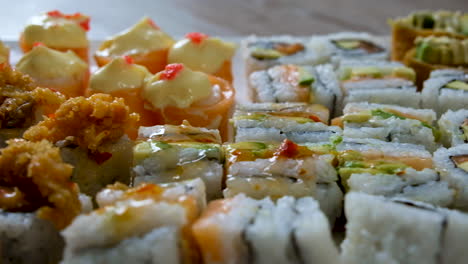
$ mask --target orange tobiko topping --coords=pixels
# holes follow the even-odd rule
[[[184,65],[179,63],[173,63],[175,64],[170,64],[166,66],[164,72],[163,70],[161,74],[160,77],[161,80],[172,80],[184,69]]]
[[[186,34],[186,36],[185,37],[189,39],[193,42],[197,44],[199,44],[205,39],[209,37],[209,36],[203,33],[197,32],[193,32]]]

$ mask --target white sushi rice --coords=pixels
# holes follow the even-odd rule
[[[468,143],[463,132],[460,127],[468,117],[468,109],[460,109],[462,110],[453,111],[449,110],[441,116],[438,122],[439,127],[442,135],[442,141],[446,147],[450,147]]]
[[[464,74],[463,71],[449,71],[434,71],[431,75],[429,79],[424,82],[424,87],[422,93],[422,106],[425,108],[431,108],[435,110],[439,116],[446,112],[448,110],[453,110],[453,111],[466,108],[468,100],[468,91],[455,89],[445,88],[443,87],[448,83],[457,80],[468,80],[468,74]]]
[[[33,213],[20,213],[15,212],[11,213],[0,210],[0,264],[33,263],[42,264],[57,263],[62,257],[62,251],[64,247],[64,242],[58,230],[54,227],[52,223],[46,220],[40,219]]]
[[[385,142],[380,140],[374,139],[359,139],[345,138],[341,144],[337,145],[337,151],[353,150],[361,152],[367,151],[371,151],[378,152],[390,157],[412,157],[429,158],[433,158],[430,152],[426,150],[424,146],[407,143],[399,143]]]
[[[342,262],[351,264],[356,263],[362,264],[373,263],[427,264],[450,263],[463,264],[468,260],[468,253],[462,239],[468,234],[468,215],[454,211],[436,208],[428,204],[415,202],[399,199],[390,200],[385,198],[361,193],[353,192],[346,195],[345,200],[345,213],[348,220],[346,227],[346,238],[342,244]]]
[[[349,90],[346,96],[343,100],[341,108],[342,110],[344,105],[345,106],[350,103],[359,102],[365,102],[383,104],[388,104],[404,106],[404,107],[419,108],[421,107],[421,94],[417,90],[415,86],[407,86],[409,87],[388,88],[382,89],[378,88],[362,89],[355,89]]]
[[[438,149],[434,154],[434,159],[436,170],[440,173],[443,180],[448,182],[450,186],[456,190],[455,200],[454,203],[454,207],[468,212],[468,173],[461,168],[457,168],[455,164],[451,159],[452,156],[464,155],[468,155],[468,144],[463,144],[448,149],[444,148]]]

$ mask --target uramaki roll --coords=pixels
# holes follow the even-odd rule
[[[468,37],[468,14],[459,12],[441,11],[417,11],[405,17],[398,18],[390,21],[392,28],[392,52],[391,56],[392,60],[403,61],[405,54],[414,47],[414,42],[417,37],[438,36],[447,36],[459,39],[463,39]]]
[[[164,69],[167,62],[168,51],[174,42],[174,40],[167,34],[160,29],[150,18],[145,17],[132,27],[103,42],[94,56],[97,64],[101,67],[108,63],[114,58],[126,55],[131,57],[136,63],[144,66],[152,73],[156,73]]]
[[[35,81],[38,86],[49,88],[60,92],[68,97],[74,97],[83,95],[88,85],[90,73],[89,72],[88,64],[86,63],[72,51],[62,52],[48,48],[41,43],[36,43],[34,48],[24,55],[17,64],[16,67],[19,71],[30,76]]]
[[[36,42],[44,43],[47,47],[64,52],[70,50],[87,62],[88,60],[89,43],[86,35],[90,28],[89,24],[90,20],[90,17],[80,13],[70,14],[64,14],[57,10],[54,10],[41,15],[33,17],[20,36],[19,44],[21,48],[25,53],[31,50]]]
[[[231,83],[233,80],[231,65],[232,58],[235,52],[235,45],[232,43],[223,41],[218,38],[211,37],[205,34],[196,32],[186,34],[185,38],[175,43],[168,52],[168,63],[182,63],[184,64],[193,70],[200,71],[219,77]]]

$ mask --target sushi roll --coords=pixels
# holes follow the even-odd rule
[[[333,162],[335,157],[331,154],[303,145],[298,145],[286,139],[281,143],[251,142],[240,142],[224,145],[225,155],[226,187],[223,191],[224,197],[232,197],[242,192],[251,198],[258,199],[269,197],[275,200],[287,195],[297,197],[311,196],[324,199],[323,208],[328,214],[331,223],[333,223],[341,206],[342,192],[336,190],[337,177]]]
[[[275,66],[265,70],[253,72],[249,77],[249,81],[251,101],[259,103],[284,103],[293,102],[322,104],[328,108],[333,116],[336,103],[341,99],[341,93],[336,75],[335,74],[332,65],[327,64],[314,67],[310,66],[303,66],[288,64],[284,65]]]
[[[233,79],[231,66],[232,64],[232,58],[235,53],[236,47],[234,43],[224,41],[218,38],[212,37],[202,33],[196,32],[192,32],[185,35],[185,38],[177,42],[169,49],[168,56],[168,63],[182,63],[193,70],[200,71],[213,75],[232,83]]]
[[[468,35],[468,13],[454,12],[442,10],[437,11],[421,10],[412,13],[405,17],[399,17],[392,20],[390,22],[392,29],[392,60],[403,61],[406,53],[414,47],[414,43],[417,37],[440,36],[447,36],[461,39],[465,39]]]
[[[390,199],[355,192],[345,195],[345,213],[348,221],[346,227],[346,238],[341,246],[342,250],[341,256],[343,263],[356,264],[386,263],[417,264],[462,264],[468,262],[468,255],[464,242],[468,234],[468,215],[454,210],[450,210],[434,207],[429,204],[415,202],[402,199]]]
[[[455,191],[446,181],[442,180],[435,168],[432,156],[423,146],[405,143],[390,143],[372,139],[345,139],[337,146],[338,156],[338,164],[337,169],[342,184],[347,191],[357,191],[375,195],[381,195],[389,197],[402,197],[417,201],[425,202],[444,207],[451,206],[453,202]]]
[[[59,147],[63,159],[74,166],[72,180],[78,184],[82,192],[93,197],[101,189],[107,185],[118,181],[128,184],[130,180],[130,172],[132,160],[132,151],[133,143],[124,133],[126,127],[133,125],[139,115],[130,112],[128,107],[124,104],[123,99],[113,98],[109,95],[101,94],[95,94],[88,98],[78,97],[69,99],[60,106],[57,111],[36,125],[29,128],[24,134],[24,138],[33,141],[47,140]]]
[[[234,105],[235,91],[231,84],[224,80],[214,76],[208,75],[202,72],[194,71],[183,64],[168,64],[165,69],[148,79],[143,89],[142,95],[146,102],[145,108],[153,112],[160,120],[160,124],[166,124],[179,125],[185,120],[189,121],[192,125],[200,127],[206,127],[212,129],[219,129],[221,136],[224,140],[228,140],[228,120]]]
[[[21,72],[30,76],[35,81],[38,86],[52,89],[60,92],[68,97],[74,97],[84,95],[85,89],[87,88],[90,75],[87,62],[85,62],[72,51],[63,52],[54,50],[47,47],[40,43],[36,43],[33,48],[20,59],[16,66],[16,69]]]
[[[221,139],[218,131],[204,128],[193,127],[186,123],[179,126],[165,125],[150,127],[140,127],[139,137],[133,149],[133,173],[134,175],[133,184],[136,185],[143,182],[162,183],[168,183],[183,180],[201,178],[207,187],[207,197],[209,200],[221,197],[224,155],[221,146]]]
[[[102,93],[109,94],[115,97],[123,98],[126,104],[132,112],[138,113],[141,116],[134,126],[127,127],[125,133],[132,139],[136,139],[138,132],[138,128],[141,126],[152,126],[161,122],[160,118],[145,107],[145,101],[142,92],[146,82],[152,76],[148,70],[143,66],[135,64],[133,59],[129,56],[115,57],[112,61],[100,68],[91,75],[89,87],[86,91],[87,96],[97,93]]]
[[[441,148],[434,153],[434,161],[436,166],[436,170],[441,174],[442,179],[448,182],[450,186],[456,190],[454,205],[452,206],[468,212],[468,144],[462,144],[448,149],[444,148]]]
[[[332,124],[343,127],[343,136],[349,138],[372,138],[390,142],[410,143],[422,145],[428,150],[432,152],[438,148],[438,143],[440,136],[440,132],[434,125],[436,119],[436,115],[434,111],[430,109],[415,109],[393,105],[366,103],[351,103],[347,104],[343,111],[344,115],[333,120]]]
[[[265,142],[276,141],[281,142],[286,138],[297,143],[329,142],[330,137],[341,135],[341,130],[337,127],[328,127],[329,110],[321,105],[312,105],[297,103],[274,104],[266,103],[259,103],[257,104],[248,104],[238,106],[231,121],[233,124],[235,136],[234,142],[251,141],[258,141]]]
[[[65,239],[66,245],[62,264],[87,263],[197,263],[199,258],[190,229],[193,222],[199,215],[202,209],[197,206],[197,197],[188,194],[181,194],[177,196],[167,193],[171,189],[152,184],[144,184],[134,188],[127,188],[117,185],[110,186],[102,191],[98,196],[108,202],[89,214],[78,216],[70,226],[65,229],[62,233]]]
[[[446,37],[447,36],[439,37],[430,36],[425,38],[418,37],[415,41],[415,48],[407,52],[404,58],[404,61],[406,65],[415,69],[417,78],[416,84],[421,87],[424,81],[429,78],[430,73],[432,70],[448,68],[468,70],[468,38],[463,40]]]
[[[446,147],[450,147],[468,143],[468,109],[460,109],[462,110],[453,111],[449,110],[441,116],[438,122],[439,127],[441,134],[442,141]]]
[[[345,59],[362,59],[366,60],[370,59],[375,60],[388,60],[390,51],[390,39],[382,36],[376,36],[363,32],[338,32],[340,33],[328,34],[330,35],[312,37],[312,43],[316,39],[320,40],[323,38],[327,40],[328,44],[333,51],[332,59],[331,59],[334,64],[339,64],[340,60]]]
[[[288,64],[309,65],[316,65],[328,62],[330,58],[332,50],[327,46],[327,42],[323,40],[310,41],[310,38],[303,38],[284,35],[278,36],[264,36],[266,37],[252,35],[248,37],[241,42],[241,52],[243,57],[246,76],[248,76],[253,72],[267,69],[276,65]]]
[[[59,150],[47,141],[29,142],[19,139],[8,140],[8,146],[1,150],[0,159],[0,189],[1,193],[0,204],[0,263],[35,263],[42,264],[57,263],[61,260],[64,242],[59,232],[71,223],[74,218],[81,212],[81,204],[77,185],[71,182],[72,166],[62,161]]]
[[[57,10],[53,10],[31,18],[29,22],[21,34],[19,44],[24,53],[26,53],[33,49],[34,44],[39,42],[50,48],[60,51],[65,52],[69,50],[73,51],[76,55],[86,62],[88,61],[89,42],[87,36],[87,32],[90,28],[90,17],[80,13],[70,14],[64,14]]]
[[[437,70],[432,72],[429,79],[424,82],[424,87],[422,93],[422,106],[425,108],[432,108],[440,116],[448,110],[452,110],[453,111],[466,108],[466,105],[468,101],[468,74],[462,71],[454,70],[449,71],[447,70]]]
[[[0,71],[4,67],[9,65],[10,57],[10,50],[8,46],[6,46],[0,39]]]
[[[268,198],[261,200],[254,200],[241,194],[232,198],[214,201],[209,204],[207,209],[191,228],[202,254],[204,263],[208,264],[217,263],[338,263],[339,255],[331,236],[330,227],[326,218],[319,208],[318,204],[314,199],[309,197],[296,199],[292,197],[283,197],[275,203]]]
[[[136,63],[146,67],[151,73],[156,73],[164,69],[164,68],[167,63],[167,58],[170,47],[174,44],[174,40],[166,33],[161,30],[150,18],[144,16],[140,21],[130,28],[104,41],[95,53],[94,57],[99,67],[101,67],[110,62],[113,58],[127,55],[131,57]]]
[[[31,78],[7,66],[0,71],[0,147],[4,147],[6,140],[14,138],[21,138],[25,130],[41,121],[43,117],[52,114],[65,100],[64,96],[49,89],[42,88],[38,88]]]
[[[405,66],[401,63],[393,62],[365,60],[342,60],[337,70],[337,74],[343,94],[343,99],[339,104],[337,113],[340,114],[347,103],[354,102],[361,102],[394,104],[409,107],[420,108],[420,96],[414,84],[416,78],[414,70]]]

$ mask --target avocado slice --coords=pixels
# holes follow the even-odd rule
[[[342,40],[334,40],[333,43],[339,48],[349,50],[355,49],[359,48],[361,43],[359,42],[361,41],[357,40],[344,39]]]
[[[416,52],[416,59],[424,62],[434,64],[434,63],[438,63],[440,60],[440,54],[438,50],[434,48],[426,41],[425,41],[418,45]]]
[[[466,14],[464,15],[460,18],[461,31],[461,34],[466,35],[468,35],[468,14]]]
[[[415,71],[411,68],[407,67],[398,67],[393,69],[392,74],[393,76],[409,80],[414,82],[416,79],[416,75]]]
[[[460,126],[460,128],[462,131],[464,135],[464,138],[465,142],[468,142],[468,119],[465,119],[464,123]]]
[[[465,162],[461,164],[458,165],[458,168],[462,169],[467,172],[468,172],[468,161],[466,162]]]
[[[450,157],[452,161],[455,165],[456,167],[462,169],[466,172],[468,172],[468,154],[466,155],[452,156]]]
[[[371,111],[372,116],[375,116],[380,117],[384,119],[387,119],[393,117],[400,119],[405,120],[406,118],[395,114],[384,111],[379,109],[376,109]]]
[[[461,90],[468,91],[468,83],[459,80],[455,80],[450,82],[445,85],[446,88]]]
[[[278,51],[273,49],[255,48],[256,49],[252,50],[251,55],[253,57],[260,60],[270,60],[277,59],[283,56],[283,54],[282,53]]]
[[[368,67],[361,67],[353,68],[351,73],[351,77],[364,77],[375,78],[379,78],[383,77],[383,74],[379,68],[370,66]]]
[[[238,142],[240,143],[235,143],[230,145],[230,148],[234,149],[253,150],[258,150],[265,149],[267,148],[267,144],[259,142]]]
[[[299,79],[298,84],[302,86],[308,86],[312,84],[315,80],[314,76],[309,72],[303,68],[301,67],[299,67]]]
[[[361,123],[366,122],[371,118],[371,114],[363,111],[363,112],[351,114],[347,114],[343,116],[343,121],[355,123]]]

